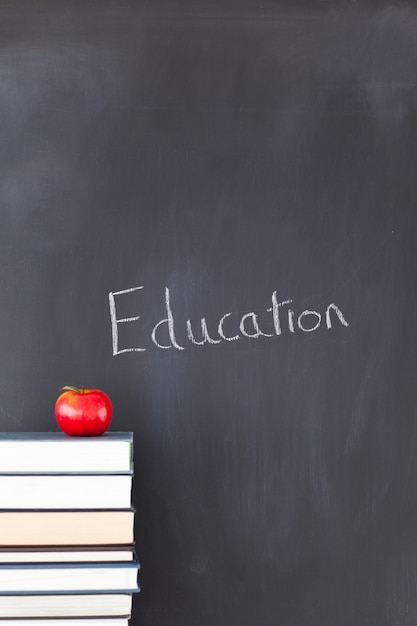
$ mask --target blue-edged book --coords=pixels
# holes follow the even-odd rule
[[[136,557],[132,562],[94,563],[46,563],[0,564],[0,595],[77,594],[135,593],[139,591],[137,579],[140,564]]]

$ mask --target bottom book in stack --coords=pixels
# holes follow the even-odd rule
[[[106,546],[79,546],[48,548],[39,546],[31,548],[4,548],[0,550],[0,616],[3,626],[5,620],[13,620],[14,626],[26,626],[29,617],[31,626],[40,626],[45,621],[49,626],[60,625],[63,618],[66,626],[126,626],[132,610],[132,594],[139,591],[137,580],[139,565],[133,546]]]
[[[1,619],[2,626],[62,626],[63,623],[66,626],[128,626],[129,622],[129,617],[97,617],[95,618],[73,618],[55,619],[51,618],[19,619]]]

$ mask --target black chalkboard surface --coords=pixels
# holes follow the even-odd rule
[[[0,2],[0,209],[0,418],[3,431],[57,430],[52,409],[62,385],[96,386],[109,392],[114,404],[113,430],[135,431],[135,490],[142,593],[135,600],[133,625],[148,626],[415,626],[417,615],[417,335],[415,317],[417,306],[417,87],[417,13],[412,4],[313,2],[119,2],[115,0],[52,2]]]

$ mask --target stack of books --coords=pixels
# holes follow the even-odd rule
[[[108,432],[98,437],[69,437],[62,433],[0,433],[0,618],[3,622],[12,621],[14,626],[126,626],[131,615],[133,593],[139,591],[137,580],[139,564],[134,547],[134,510],[132,506],[133,452],[133,433]]]

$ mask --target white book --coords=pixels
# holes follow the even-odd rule
[[[103,475],[0,475],[0,508],[4,510],[11,509],[15,510],[26,509],[46,510],[51,509],[58,510],[81,509],[125,509],[131,507],[132,475],[125,474],[113,475],[107,474]]]
[[[50,564],[18,564],[14,565],[6,564],[0,565],[0,594],[15,594],[19,593],[32,594],[45,592],[50,593],[64,593],[69,592],[74,594],[81,593],[104,592],[126,592],[131,593],[139,591],[137,579],[139,564],[136,559],[135,561],[127,563]]]
[[[132,471],[133,451],[133,434],[128,432],[107,432],[98,437],[71,437],[59,432],[39,433],[20,432],[16,433],[0,433],[0,473],[105,473],[124,473]]]
[[[105,617],[119,616],[130,618],[132,605],[132,594],[87,594],[75,595],[68,594],[66,595],[0,595],[0,618],[30,618]]]
[[[28,546],[20,549],[12,548],[0,548],[0,563],[63,563],[72,562],[76,563],[89,562],[128,562],[134,560],[134,548],[129,546],[123,547],[122,546],[114,547],[109,546],[93,549],[90,545],[84,549],[77,547],[71,548],[71,547],[59,549],[36,548],[32,546]]]
[[[30,619],[2,619],[1,626],[128,626],[129,622],[128,617],[112,617],[108,618],[104,617],[90,617],[86,619],[80,618],[71,618],[55,619],[50,617],[44,619],[40,618]]]

